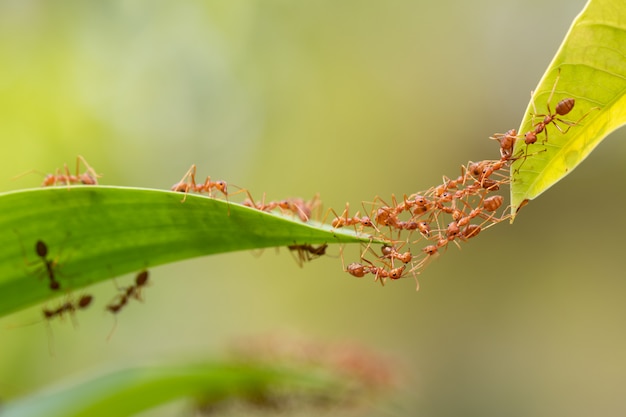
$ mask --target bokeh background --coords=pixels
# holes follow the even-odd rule
[[[200,175],[223,179],[274,199],[320,193],[325,206],[341,210],[344,204],[426,189],[446,175],[456,175],[462,162],[499,157],[496,143],[487,139],[492,134],[518,126],[530,95],[574,18],[584,5],[584,0],[364,1],[79,1],[0,0],[0,190],[38,187],[42,177],[34,173],[12,181],[13,176],[34,169],[47,173],[82,154],[103,175],[102,184],[168,188],[195,162]],[[300,269],[285,250],[220,255],[154,268],[144,304],[135,303],[119,316],[113,337],[106,339],[115,322],[101,307],[116,291],[110,281],[90,289],[100,303],[78,316],[78,329],[66,321],[47,327],[38,321],[41,305],[0,320],[0,399],[10,399],[68,379],[142,363],[219,354],[232,338],[270,332],[305,335],[322,341],[357,341],[399,361],[405,379],[397,393],[364,414],[433,416],[622,415],[626,412],[626,291],[624,245],[626,230],[623,184],[626,175],[624,131],[610,136],[577,170],[525,208],[513,225],[501,223],[459,249],[452,247],[421,274],[421,290],[415,293],[412,278],[381,287],[368,279],[358,280],[342,272],[337,249]],[[146,416],[178,415],[179,404],[148,412]],[[133,277],[117,278],[122,286]]]

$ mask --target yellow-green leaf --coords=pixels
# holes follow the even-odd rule
[[[548,134],[547,140],[544,132],[539,134],[536,144],[528,146],[528,157],[519,159],[512,166],[511,204],[513,215],[525,201],[535,198],[570,172],[610,133],[626,122],[626,2],[622,0],[590,0],[579,16],[574,21],[559,50],[540,82],[527,109],[519,131],[522,136],[543,120],[543,116],[533,118],[533,114],[548,114],[548,103],[553,114],[558,102],[565,98],[575,98],[575,106],[570,113],[559,118],[575,123],[565,134],[550,123],[546,128]],[[523,140],[518,140],[515,149],[516,153],[522,152],[526,146]],[[569,125],[557,121],[564,132]]]

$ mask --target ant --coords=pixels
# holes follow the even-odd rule
[[[371,262],[366,259],[361,258],[361,259],[371,265],[364,265],[360,263],[354,262],[349,264],[346,269],[344,260],[343,251],[343,245],[340,249],[340,256],[342,263],[342,267],[344,271],[355,277],[360,278],[364,277],[368,273],[372,272],[372,268],[376,268]],[[382,281],[380,282],[384,285]]]
[[[74,303],[70,300],[62,304],[57,308],[52,310],[45,308],[43,310],[44,319],[49,320],[57,316],[61,317],[66,312],[73,314],[75,311],[87,308],[93,300],[93,296],[89,295],[82,295],[76,303]]]
[[[93,295],[82,295],[75,303],[70,299],[54,309],[43,308],[42,311],[44,319],[48,322],[55,317],[63,317],[65,313],[69,313],[75,327],[76,325],[74,315],[76,311],[85,309],[89,307],[93,300]],[[49,334],[48,345],[50,354],[54,357],[54,352],[51,340],[53,335],[50,327],[48,327]]]
[[[401,279],[404,275],[406,267],[406,263],[410,262],[410,259],[406,259],[407,255],[410,256],[410,252],[403,254],[399,254],[393,249],[389,250],[384,248],[392,248],[391,246],[385,245],[383,247],[383,258],[389,257],[390,258],[395,257],[398,259],[403,258],[406,260],[405,265],[395,268],[391,265],[386,265],[391,269],[386,269],[375,265],[370,261],[361,256],[362,260],[370,265],[365,265],[360,263],[354,262],[345,267],[343,256],[343,246],[340,251],[340,255],[342,260],[342,264],[344,271],[358,278],[362,278],[368,273],[375,275],[374,281],[379,280],[384,287],[386,277],[393,280]],[[366,252],[369,248],[369,244],[365,250]]]
[[[333,212],[336,216],[331,223],[332,228],[340,228],[346,226],[350,226],[361,225],[364,227],[371,227],[376,229],[370,218],[366,216],[360,217],[358,210],[353,217],[349,217],[349,203],[346,203],[346,206],[341,216],[338,216],[336,212],[332,208],[328,209]]]
[[[315,247],[309,244],[305,244],[301,245],[289,245],[288,248],[291,252],[296,251],[297,255],[296,261],[301,268],[305,262],[310,261],[319,257],[325,254],[328,246],[329,245],[325,244]]]
[[[285,211],[291,211],[295,215],[297,215],[302,222],[307,222],[311,217],[312,211],[315,207],[319,205],[319,196],[315,195],[311,201],[305,201],[301,198],[290,198],[281,200],[277,202],[271,202],[267,205],[273,205]]]
[[[141,294],[142,288],[146,286],[149,278],[149,274],[147,270],[143,270],[137,274],[135,280],[135,284],[128,287],[122,289],[123,291],[122,293],[117,295],[113,301],[106,306],[106,309],[114,314],[119,312],[128,302],[131,297],[139,301],[142,301]]]
[[[60,283],[56,280],[54,268],[56,265],[56,260],[50,260],[47,258],[48,252],[48,248],[46,244],[42,240],[38,240],[35,246],[35,250],[37,254],[41,259],[44,265],[50,282],[49,284],[49,288],[54,291],[60,289]]]
[[[121,289],[122,292],[115,297],[105,308],[108,311],[115,315],[121,311],[127,304],[130,299],[133,298],[139,301],[143,301],[141,294],[143,288],[148,284],[149,274],[148,270],[143,270],[136,275],[135,280],[135,284]],[[117,319],[112,329],[107,338],[109,341],[114,331],[117,323]]]
[[[48,186],[60,184],[73,184],[94,185],[98,185],[97,178],[101,177],[86,161],[81,155],[78,155],[76,161],[76,175],[71,175],[66,164],[64,166],[65,174],[60,174],[58,169],[56,174],[48,174],[44,179],[42,186]],[[86,169],[84,173],[80,174],[79,172],[80,162],[82,162]]]
[[[375,275],[374,281],[380,280],[380,284],[384,286],[386,277],[392,280],[396,280],[402,278],[406,268],[406,264],[399,267],[388,270],[382,267],[378,267],[374,265],[369,261],[367,259],[363,259],[364,261],[370,263],[370,267],[364,267],[367,268],[369,273]]]
[[[265,204],[265,194],[263,194],[263,198],[261,202],[254,202],[254,200],[250,193],[246,190],[243,190],[248,194],[248,198],[243,201],[242,205],[262,211],[270,212],[275,209],[279,208],[282,212],[289,211],[298,216],[302,222],[307,222],[311,217],[313,211],[319,204],[319,195],[316,194],[310,201],[305,201],[301,198],[289,198],[278,201],[271,201]]]
[[[220,180],[212,182],[210,176],[207,176],[204,182],[205,183],[197,184],[195,179],[196,173],[196,166],[194,163],[182,178],[182,179],[171,187],[171,191],[186,193],[181,202],[185,202],[187,194],[190,191],[198,193],[207,192],[209,197],[213,197],[212,190],[217,190],[223,194],[228,202],[228,198],[229,194],[227,188],[227,182]],[[238,191],[239,192],[244,191],[242,190]]]
[[[61,184],[62,185],[80,184],[85,185],[97,185],[98,183],[97,179],[101,177],[87,162],[83,156],[78,155],[76,159],[76,174],[71,174],[67,165],[65,163],[63,170],[57,169],[54,174],[46,174],[41,185],[43,187],[53,186]],[[13,178],[14,180],[24,175],[34,172],[39,172],[32,170],[20,175]],[[80,174],[80,166],[81,162],[85,167],[85,172]]]
[[[321,202],[319,198],[319,194],[315,194],[313,198],[309,201],[305,201],[300,198],[294,198],[282,200],[278,203],[278,207],[282,209],[290,211],[298,216],[302,222],[307,222],[311,217],[313,210],[317,209],[321,206]],[[319,214],[319,210],[317,213]]]
[[[549,106],[551,101],[560,77],[560,67],[546,104],[548,114],[540,114],[532,113],[533,122],[536,117],[544,117],[541,121],[532,125],[532,129],[523,136],[527,147],[537,141],[537,137],[540,133],[545,132],[545,143],[548,139],[548,132],[545,128],[552,123],[562,134],[567,133],[571,127],[579,124],[589,113],[598,108],[596,107],[591,109],[575,122],[565,120],[559,117],[569,114],[573,109],[575,105],[575,99],[570,97],[561,100],[556,104],[554,114]],[[531,93],[531,102],[533,107],[533,111],[536,111]],[[567,125],[565,129],[558,124],[557,121]]]
[[[45,272],[49,280],[49,288],[54,291],[59,290],[60,288],[60,283],[57,281],[55,268],[57,267],[57,260],[48,259],[48,246],[41,240],[37,240],[35,247],[35,251],[36,255],[40,258],[43,264]],[[25,263],[28,265],[32,265],[34,263],[29,261],[27,257],[23,246],[20,240],[20,246],[21,244]]]
[[[279,202],[275,201],[268,202],[266,205],[265,200],[265,193],[263,193],[262,201],[254,203],[255,202],[251,194],[246,190],[248,197],[242,203],[242,205],[248,207],[261,211],[269,212],[273,210],[278,207]]]
[[[381,247],[382,257],[383,258],[391,259],[393,263],[393,259],[397,259],[406,264],[412,261],[412,255],[410,251],[402,252],[404,253],[399,253],[395,247],[390,245],[385,244]]]
[[[512,158],[514,146],[518,138],[517,129],[511,129],[503,134],[498,133],[489,138],[499,142],[500,146],[501,160],[509,160]]]
[[[393,227],[398,228],[399,221],[395,210],[391,207],[385,205],[377,210],[375,217],[376,223],[380,225]]]

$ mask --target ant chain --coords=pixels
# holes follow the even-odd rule
[[[352,227],[358,232],[362,232],[367,228],[373,239],[385,242],[378,252],[373,250],[371,241],[361,252],[358,261],[347,263],[344,258],[343,247],[340,251],[343,270],[354,277],[361,278],[371,275],[382,284],[412,275],[419,289],[417,277],[432,260],[442,254],[452,244],[459,247],[494,225],[510,218],[501,189],[510,184],[510,165],[520,157],[512,155],[516,142],[524,139],[514,128],[504,133],[494,134],[491,138],[499,143],[500,159],[469,162],[461,167],[460,175],[450,178],[444,176],[441,184],[428,189],[399,197],[392,195],[389,201],[377,196],[368,205],[372,208],[363,215],[358,212],[350,216],[350,207],[348,203],[341,214],[329,209],[335,216],[331,223],[333,228]],[[545,122],[544,131],[548,123],[561,122],[560,116],[569,113],[567,102],[559,102],[554,114],[549,110],[552,120]]]
[[[574,121],[565,119],[575,108],[576,100],[571,96],[552,103],[561,74],[560,69],[546,103],[546,113],[537,113],[534,101],[530,130],[524,133],[511,129],[503,133],[496,133],[490,139],[499,142],[499,159],[471,161],[461,167],[459,176],[443,177],[441,184],[422,191],[386,198],[375,196],[373,201],[361,203],[362,209],[353,210],[347,202],[341,214],[330,207],[321,222],[325,223],[331,214],[330,226],[335,229],[350,228],[371,237],[370,243],[361,252],[357,261],[346,264],[342,247],[339,253],[344,271],[358,279],[371,275],[382,284],[412,275],[420,288],[416,278],[432,260],[446,251],[452,243],[458,248],[487,229],[510,218],[502,190],[511,183],[510,172],[512,163],[522,160],[517,170],[529,155],[528,150],[543,135],[544,143],[548,141],[550,128],[564,134],[581,122],[595,107]],[[313,212],[321,207],[318,195],[308,202],[300,198],[266,201],[265,193],[260,201],[255,200],[247,189],[240,188],[238,192],[244,192],[247,197],[241,204],[252,209],[267,212],[279,211],[305,222],[310,220]],[[230,203],[228,192],[226,182],[213,180],[208,176],[203,183],[196,182],[196,166],[192,165],[180,181],[172,186],[171,190],[184,193],[183,202],[189,192],[206,193],[213,198],[222,196]],[[299,266],[326,254],[327,245],[294,244],[288,247]],[[121,310],[132,296],[133,291],[131,286],[128,294],[120,296],[106,308],[114,314]],[[385,242],[378,253],[371,247],[374,241]],[[519,140],[527,146],[515,155],[514,150]]]

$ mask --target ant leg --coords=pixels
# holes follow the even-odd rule
[[[183,203],[186,201],[187,194],[191,188],[193,192],[198,188],[195,182],[196,166],[197,165],[193,164],[180,181],[173,185],[171,188],[172,191],[180,192],[184,192],[184,196],[180,203]],[[190,178],[191,182],[188,182]]]
[[[96,172],[87,162],[83,156],[79,155],[77,157],[76,174],[82,183],[88,185],[98,185],[97,179],[102,176]],[[81,175],[79,173],[79,162],[82,162],[86,169],[85,173]]]
[[[555,118],[552,122],[556,127],[562,134],[566,134],[568,132],[570,128],[574,126],[578,126],[583,119],[587,117],[590,113],[596,110],[598,110],[601,108],[596,106],[592,108],[588,111],[576,121],[570,121],[559,118]],[[563,130],[564,129],[555,122],[558,121],[568,126],[567,128]]]

